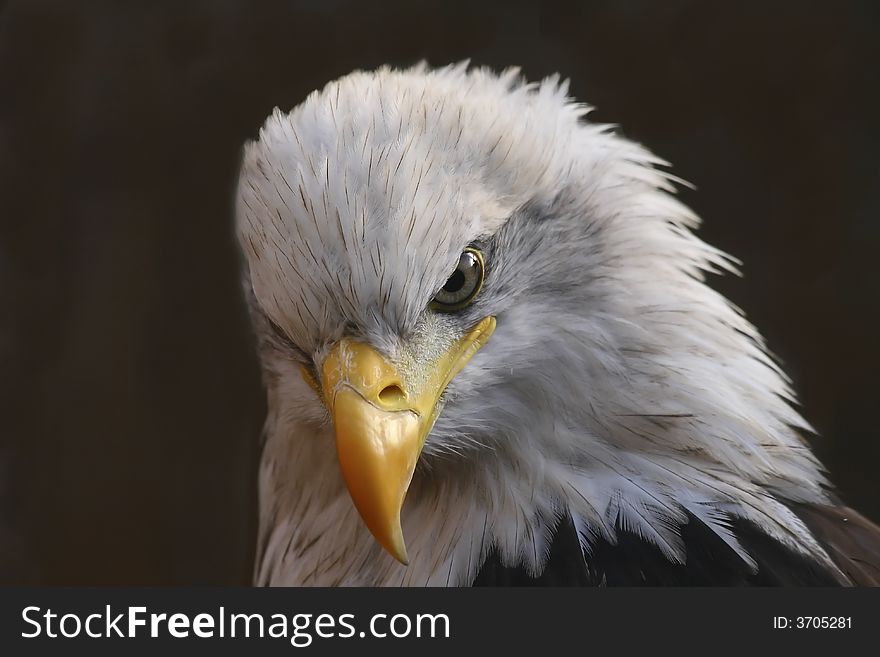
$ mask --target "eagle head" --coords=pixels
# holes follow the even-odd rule
[[[543,570],[560,524],[570,526],[585,559],[599,540],[613,546],[623,533],[637,536],[674,564],[687,559],[681,527],[698,521],[751,569],[756,563],[731,529],[732,518],[742,518],[794,552],[827,562],[827,555],[787,505],[792,502],[822,503],[828,499],[819,465],[799,435],[810,428],[793,408],[788,382],[743,314],[703,282],[707,273],[733,270],[732,260],[691,233],[699,219],[674,197],[673,182],[661,160],[607,126],[586,121],[589,108],[567,99],[567,84],[554,77],[529,85],[512,69],[501,74],[459,66],[352,73],[313,93],[290,113],[274,112],[245,152],[237,195],[237,232],[245,260],[245,286],[259,340],[269,402],[260,484],[261,512],[257,581],[279,583],[470,583],[490,554],[535,576]]]

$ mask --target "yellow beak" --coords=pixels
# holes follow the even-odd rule
[[[322,384],[319,388],[307,371],[302,372],[306,381],[320,392],[330,412],[334,426],[338,457],[343,476],[353,501],[364,522],[377,540],[390,554],[406,565],[408,559],[400,522],[401,509],[424,443],[437,417],[439,399],[448,384],[490,337],[495,327],[495,317],[486,317],[433,363],[421,364],[429,370],[427,376],[417,377],[422,383],[409,385],[396,367],[369,345],[344,339],[335,345],[321,365]]]

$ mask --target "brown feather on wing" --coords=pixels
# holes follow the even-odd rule
[[[880,586],[880,527],[853,509],[843,506],[801,504],[792,508],[820,542],[837,565],[855,586]]]

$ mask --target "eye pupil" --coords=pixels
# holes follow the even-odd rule
[[[447,281],[443,288],[444,291],[453,293],[461,290],[465,283],[466,279],[465,274],[458,268]]]

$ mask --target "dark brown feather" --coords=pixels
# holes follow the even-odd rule
[[[475,586],[824,586],[835,586],[849,584],[839,574],[817,561],[795,552],[765,533],[758,527],[740,519],[732,518],[729,526],[741,545],[757,563],[757,570],[751,568],[717,533],[693,516],[681,528],[681,538],[686,550],[686,563],[673,563],[654,545],[636,534],[620,529],[613,544],[602,538],[594,540],[587,554],[582,551],[580,539],[570,517],[566,516],[557,527],[544,571],[540,575],[529,574],[522,565],[504,565],[497,550],[492,549],[474,582]]]
[[[792,506],[793,509],[820,542],[837,565],[855,586],[880,586],[880,527],[851,508],[844,506],[816,505],[801,504]]]

